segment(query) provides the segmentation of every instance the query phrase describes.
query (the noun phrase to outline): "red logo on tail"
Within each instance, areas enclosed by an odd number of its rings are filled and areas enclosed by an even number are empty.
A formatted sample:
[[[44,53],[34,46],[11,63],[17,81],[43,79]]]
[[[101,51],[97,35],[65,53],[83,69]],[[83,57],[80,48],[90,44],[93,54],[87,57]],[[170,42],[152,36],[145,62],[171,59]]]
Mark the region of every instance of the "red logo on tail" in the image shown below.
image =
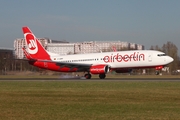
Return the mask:
[[[39,51],[38,50],[36,39],[33,35],[32,33],[27,33],[25,34],[26,42],[27,45],[29,47],[27,48],[29,53],[31,54],[35,54]]]

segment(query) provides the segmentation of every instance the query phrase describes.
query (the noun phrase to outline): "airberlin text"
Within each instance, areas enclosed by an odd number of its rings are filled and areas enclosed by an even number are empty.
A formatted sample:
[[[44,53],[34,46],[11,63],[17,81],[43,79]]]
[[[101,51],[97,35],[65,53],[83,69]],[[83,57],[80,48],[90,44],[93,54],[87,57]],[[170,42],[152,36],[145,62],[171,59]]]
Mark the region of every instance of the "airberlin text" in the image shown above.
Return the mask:
[[[103,60],[104,60],[105,63],[114,62],[123,62],[138,61],[144,61],[145,60],[145,56],[142,52],[141,55],[139,52],[135,52],[131,54],[128,54],[122,55],[118,53],[114,55],[114,54],[109,55],[111,56],[104,56]]]

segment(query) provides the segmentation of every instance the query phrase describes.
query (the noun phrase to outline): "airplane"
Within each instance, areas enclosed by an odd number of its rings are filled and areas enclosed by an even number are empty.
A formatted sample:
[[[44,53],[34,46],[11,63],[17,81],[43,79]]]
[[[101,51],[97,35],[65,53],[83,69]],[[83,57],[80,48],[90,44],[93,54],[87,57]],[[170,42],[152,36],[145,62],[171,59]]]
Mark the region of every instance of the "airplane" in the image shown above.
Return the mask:
[[[22,48],[27,60],[28,60],[29,64],[30,64],[37,67],[54,71],[63,72],[85,72],[85,73],[84,77],[87,79],[91,79],[92,74],[99,74],[99,78],[101,79],[105,79],[107,73],[111,71],[114,71],[118,73],[124,72],[128,72],[128,71],[133,69],[150,68],[156,68],[154,69],[158,70],[162,69],[165,66],[173,61],[173,58],[169,56],[162,52],[153,50],[140,50],[118,51],[109,52],[95,53],[81,54],[67,55],[61,55],[53,53],[46,51],[39,41],[32,32],[27,26],[23,26],[25,27],[22,27],[22,32],[23,30],[26,45],[25,48]]]

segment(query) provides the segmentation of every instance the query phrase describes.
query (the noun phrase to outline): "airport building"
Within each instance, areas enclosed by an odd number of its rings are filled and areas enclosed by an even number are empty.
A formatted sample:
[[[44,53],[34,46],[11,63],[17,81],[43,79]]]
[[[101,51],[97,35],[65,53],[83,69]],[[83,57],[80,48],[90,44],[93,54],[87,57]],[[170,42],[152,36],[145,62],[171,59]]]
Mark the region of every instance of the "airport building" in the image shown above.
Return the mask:
[[[133,43],[124,42],[120,41],[94,41],[84,42],[70,43],[66,41],[62,41],[52,40],[48,38],[37,38],[39,39],[42,45],[47,51],[58,54],[62,55],[63,54],[77,54],[92,53],[103,52],[112,51],[115,49],[119,51],[120,50],[127,50],[132,49],[143,50],[145,46]],[[22,49],[25,45],[25,40],[24,38],[21,38],[14,40],[14,47],[15,57],[19,59],[23,59],[25,57],[23,53]]]
[[[23,59],[25,57],[23,52],[22,48],[26,46],[25,39],[23,38],[19,38],[15,40],[14,41],[14,48],[15,58],[19,59]],[[52,39],[44,38],[38,38],[38,39],[41,43],[43,47],[47,50],[49,50],[53,52],[54,49],[56,49],[55,46],[52,45],[58,45],[62,43],[66,44],[69,42],[64,41],[50,40]]]

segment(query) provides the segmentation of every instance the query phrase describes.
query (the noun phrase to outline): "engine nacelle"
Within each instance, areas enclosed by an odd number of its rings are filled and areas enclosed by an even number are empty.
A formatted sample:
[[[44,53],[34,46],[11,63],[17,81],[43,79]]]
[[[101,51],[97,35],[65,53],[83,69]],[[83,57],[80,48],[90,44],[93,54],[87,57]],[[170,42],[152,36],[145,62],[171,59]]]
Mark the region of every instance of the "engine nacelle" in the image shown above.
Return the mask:
[[[95,74],[105,74],[109,72],[109,66],[107,65],[94,65],[90,67],[90,73]]]
[[[161,70],[164,66],[158,66],[154,68],[157,70]]]
[[[122,69],[124,68],[115,70],[116,73],[129,73],[133,70],[131,69]]]

